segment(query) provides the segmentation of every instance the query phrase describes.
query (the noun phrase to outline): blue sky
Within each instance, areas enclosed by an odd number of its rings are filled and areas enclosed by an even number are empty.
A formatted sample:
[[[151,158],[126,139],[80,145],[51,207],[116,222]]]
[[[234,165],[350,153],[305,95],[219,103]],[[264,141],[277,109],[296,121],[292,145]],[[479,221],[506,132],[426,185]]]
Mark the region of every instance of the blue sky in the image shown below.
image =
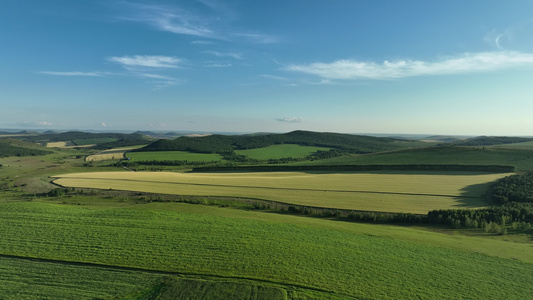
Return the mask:
[[[533,0],[504,1],[484,0],[415,1],[281,0],[262,1],[244,0],[135,1],[109,0],[3,0],[0,5],[0,128],[197,131],[220,132],[288,132],[296,129],[353,133],[449,134],[464,135],[533,135]]]

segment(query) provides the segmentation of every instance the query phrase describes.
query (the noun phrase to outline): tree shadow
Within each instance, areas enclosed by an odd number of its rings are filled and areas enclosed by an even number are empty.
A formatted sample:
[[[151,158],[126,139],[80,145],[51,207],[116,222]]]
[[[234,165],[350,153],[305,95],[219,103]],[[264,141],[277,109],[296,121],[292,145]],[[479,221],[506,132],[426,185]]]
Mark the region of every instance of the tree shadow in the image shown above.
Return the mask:
[[[491,187],[496,181],[491,181],[493,182],[474,184],[466,186],[460,190],[460,194],[457,198],[457,204],[453,206],[459,208],[478,208],[481,206],[486,206],[491,204],[488,197],[488,193]]]

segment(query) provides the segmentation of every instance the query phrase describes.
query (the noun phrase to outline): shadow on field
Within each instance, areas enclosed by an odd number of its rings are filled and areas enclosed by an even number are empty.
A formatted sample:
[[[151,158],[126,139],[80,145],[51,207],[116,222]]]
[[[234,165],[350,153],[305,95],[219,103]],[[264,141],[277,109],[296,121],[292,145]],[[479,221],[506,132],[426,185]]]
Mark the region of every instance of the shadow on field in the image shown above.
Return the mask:
[[[480,206],[484,206],[489,205],[486,196],[487,192],[490,187],[494,182],[488,182],[490,183],[485,183],[469,185],[461,189],[461,194],[457,199],[457,203],[455,206],[458,208],[479,208]]]

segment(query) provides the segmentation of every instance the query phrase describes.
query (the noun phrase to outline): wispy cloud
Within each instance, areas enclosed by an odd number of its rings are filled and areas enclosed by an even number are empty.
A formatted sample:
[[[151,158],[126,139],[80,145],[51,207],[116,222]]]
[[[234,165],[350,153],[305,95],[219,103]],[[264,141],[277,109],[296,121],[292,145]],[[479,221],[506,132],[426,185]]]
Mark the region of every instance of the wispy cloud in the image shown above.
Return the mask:
[[[40,71],[39,73],[48,75],[61,76],[71,76],[98,77],[102,76],[107,75],[110,73],[96,72],[90,72],[70,71],[66,72],[46,71]]]
[[[137,67],[160,68],[177,68],[179,63],[183,60],[175,57],[165,56],[136,55],[132,56],[112,57],[106,58],[110,61],[118,63],[127,68],[132,67]]]
[[[289,78],[278,76],[266,74],[260,74],[262,75],[258,75],[261,77],[283,81],[287,81],[288,79]]]
[[[262,44],[271,44],[278,43],[281,41],[280,37],[272,35],[261,34],[253,33],[233,33],[233,36],[240,39],[253,43]]]
[[[122,14],[118,19],[124,21],[135,22],[145,24],[155,29],[176,34],[188,35],[206,39],[219,40],[244,41],[250,43],[257,43],[262,44],[279,42],[279,38],[275,36],[260,33],[250,32],[246,30],[233,28],[229,23],[237,19],[234,12],[226,6],[214,1],[200,1],[206,8],[201,12],[195,11],[175,5],[149,4],[131,3],[125,1],[121,7]],[[194,41],[195,44],[208,44],[203,41]]]
[[[54,125],[54,123],[53,122],[45,121],[25,121],[27,122],[23,122],[16,125],[18,126],[25,127],[25,128],[32,127],[49,127]]]
[[[318,62],[305,65],[287,65],[284,70],[304,73],[318,76],[325,79],[357,80],[360,79],[391,79],[418,76],[453,74],[458,74],[476,72],[483,72],[516,67],[533,66],[533,54],[509,51],[500,51],[496,52],[466,53],[459,56],[447,58],[431,62],[430,61],[408,60],[386,61],[381,63],[351,60],[340,60],[329,63]]]
[[[191,44],[200,45],[212,45],[213,43],[213,42],[205,40],[194,40],[196,41],[192,41]]]
[[[171,32],[177,34],[181,34],[209,38],[218,38],[210,27],[209,20],[206,18],[181,8],[175,6],[171,6],[154,4],[126,3],[121,9],[129,11],[126,15],[121,16],[119,19],[127,21],[137,22],[147,24],[159,30]]]
[[[206,50],[208,51],[203,51],[203,53],[213,55],[219,57],[228,57],[236,59],[243,59],[243,55],[242,53],[230,52],[222,52],[210,50]]]
[[[304,119],[296,117],[285,117],[283,118],[277,118],[276,120],[281,122],[296,123],[300,123],[304,121]]]
[[[162,80],[158,81],[150,81],[149,83],[154,85],[154,90],[159,90],[164,88],[181,84],[185,81],[182,80]]]
[[[206,67],[211,67],[218,68],[227,67],[231,67],[232,65],[231,63],[227,62],[221,62],[207,61],[209,62],[205,62],[204,65]]]

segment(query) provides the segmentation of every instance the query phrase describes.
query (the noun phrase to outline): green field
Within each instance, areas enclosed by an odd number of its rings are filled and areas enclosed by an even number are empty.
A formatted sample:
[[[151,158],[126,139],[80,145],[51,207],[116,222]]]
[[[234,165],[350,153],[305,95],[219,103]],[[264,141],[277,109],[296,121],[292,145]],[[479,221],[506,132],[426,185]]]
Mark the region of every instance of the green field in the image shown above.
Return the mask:
[[[499,148],[520,148],[529,149],[533,149],[533,141],[528,141],[530,142],[525,142],[517,143],[505,144],[492,146],[490,147]]]
[[[409,228],[336,222],[325,220],[174,203],[155,203],[140,205],[125,203],[109,204],[105,207],[60,205],[35,202],[18,202],[14,203],[0,203],[0,254],[70,262],[81,262],[179,273],[189,275],[221,276],[230,279],[247,279],[252,281],[295,286],[309,290],[328,292],[334,295],[368,299],[456,299],[461,298],[494,299],[525,299],[531,295],[533,275],[533,256],[528,245],[463,236],[453,236]],[[3,290],[17,290],[19,283],[15,281],[2,286]],[[128,283],[115,293],[121,294],[135,283]],[[154,279],[136,278],[141,286]],[[28,276],[27,271],[10,269],[12,273],[20,272]],[[108,285],[121,285],[119,280]]]
[[[141,172],[99,172],[58,175],[54,182],[67,187],[76,187],[123,190],[183,195],[222,196],[254,198],[308,206],[343,209],[371,211],[423,213],[436,209],[465,208],[479,208],[487,205],[481,198],[490,183],[509,174],[435,172],[315,173],[285,172],[251,173],[199,173]]]
[[[130,152],[126,153],[126,157],[131,158],[132,161],[192,161],[198,161],[205,162],[218,161],[222,160],[222,155],[218,154],[195,153],[183,151],[155,151],[153,152]]]
[[[361,164],[365,165],[378,164],[396,164],[400,165],[411,164],[452,164],[475,165],[511,165],[516,166],[518,170],[533,170],[533,149],[521,148],[509,148],[505,144],[505,148],[495,147],[461,147],[457,146],[451,147],[440,147],[416,149],[404,150],[364,155],[355,155],[315,161],[292,163],[296,165],[354,165]]]
[[[274,145],[262,148],[245,150],[235,150],[235,154],[247,156],[248,158],[260,160],[277,159],[292,157],[293,158],[302,158],[310,155],[318,151],[328,151],[332,148],[320,147],[308,146],[304,146],[292,144],[283,144],[279,145]]]

